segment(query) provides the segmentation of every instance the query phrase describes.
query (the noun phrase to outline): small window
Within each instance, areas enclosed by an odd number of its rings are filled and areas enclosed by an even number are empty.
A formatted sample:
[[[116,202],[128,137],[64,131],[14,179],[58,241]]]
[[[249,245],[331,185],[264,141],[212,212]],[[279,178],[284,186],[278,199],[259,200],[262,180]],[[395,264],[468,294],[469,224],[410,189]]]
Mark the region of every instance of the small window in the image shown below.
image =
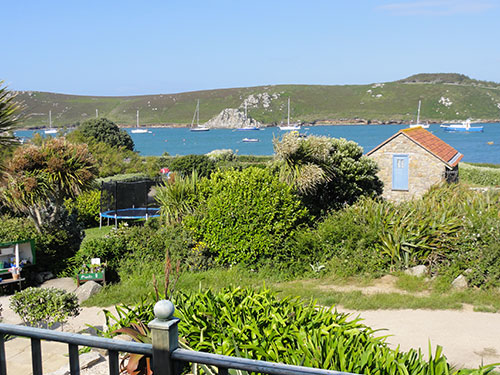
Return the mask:
[[[393,157],[392,190],[408,190],[408,182],[409,174],[408,170],[409,164],[409,155],[405,154],[394,154]]]

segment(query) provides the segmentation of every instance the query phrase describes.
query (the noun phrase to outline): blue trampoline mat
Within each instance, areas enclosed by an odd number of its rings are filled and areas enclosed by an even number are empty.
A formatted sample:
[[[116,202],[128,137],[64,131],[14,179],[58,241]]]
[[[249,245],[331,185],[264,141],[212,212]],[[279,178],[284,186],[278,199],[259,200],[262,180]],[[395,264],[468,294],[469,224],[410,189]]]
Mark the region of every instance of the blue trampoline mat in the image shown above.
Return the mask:
[[[142,218],[151,217],[158,217],[161,215],[159,214],[160,208],[127,208],[125,209],[111,210],[100,213],[101,217],[107,218],[126,219],[138,219]]]

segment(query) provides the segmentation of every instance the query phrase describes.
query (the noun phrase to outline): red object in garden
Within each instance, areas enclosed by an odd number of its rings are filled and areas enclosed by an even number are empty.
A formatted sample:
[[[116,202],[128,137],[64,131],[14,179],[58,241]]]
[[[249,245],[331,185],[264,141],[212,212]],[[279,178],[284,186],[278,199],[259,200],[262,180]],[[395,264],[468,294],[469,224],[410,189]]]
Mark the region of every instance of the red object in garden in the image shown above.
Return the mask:
[[[160,173],[164,174],[168,174],[170,172],[169,168],[162,168],[160,171]]]

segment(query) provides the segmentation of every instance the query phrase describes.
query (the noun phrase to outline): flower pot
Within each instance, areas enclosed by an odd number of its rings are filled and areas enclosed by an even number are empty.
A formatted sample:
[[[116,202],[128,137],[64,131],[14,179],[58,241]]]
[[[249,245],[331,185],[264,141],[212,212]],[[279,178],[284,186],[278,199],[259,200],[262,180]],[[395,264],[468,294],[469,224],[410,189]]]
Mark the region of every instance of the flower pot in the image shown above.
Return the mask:
[[[20,274],[18,273],[12,273],[12,277],[14,280],[18,280],[20,276]]]

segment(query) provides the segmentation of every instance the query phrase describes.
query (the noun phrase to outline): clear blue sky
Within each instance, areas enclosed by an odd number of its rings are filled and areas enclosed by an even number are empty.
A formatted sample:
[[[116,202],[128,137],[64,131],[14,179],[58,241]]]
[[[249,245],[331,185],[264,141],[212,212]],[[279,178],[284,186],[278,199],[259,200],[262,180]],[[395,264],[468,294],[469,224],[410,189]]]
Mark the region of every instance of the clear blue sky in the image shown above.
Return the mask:
[[[457,72],[479,79],[500,82],[500,0],[301,0],[259,0],[127,1],[102,0],[58,1],[20,0],[1,3],[4,55],[0,61],[0,78],[13,90],[31,90],[90,95],[124,95],[169,93],[207,89],[275,84],[353,84],[392,81],[420,72]]]

